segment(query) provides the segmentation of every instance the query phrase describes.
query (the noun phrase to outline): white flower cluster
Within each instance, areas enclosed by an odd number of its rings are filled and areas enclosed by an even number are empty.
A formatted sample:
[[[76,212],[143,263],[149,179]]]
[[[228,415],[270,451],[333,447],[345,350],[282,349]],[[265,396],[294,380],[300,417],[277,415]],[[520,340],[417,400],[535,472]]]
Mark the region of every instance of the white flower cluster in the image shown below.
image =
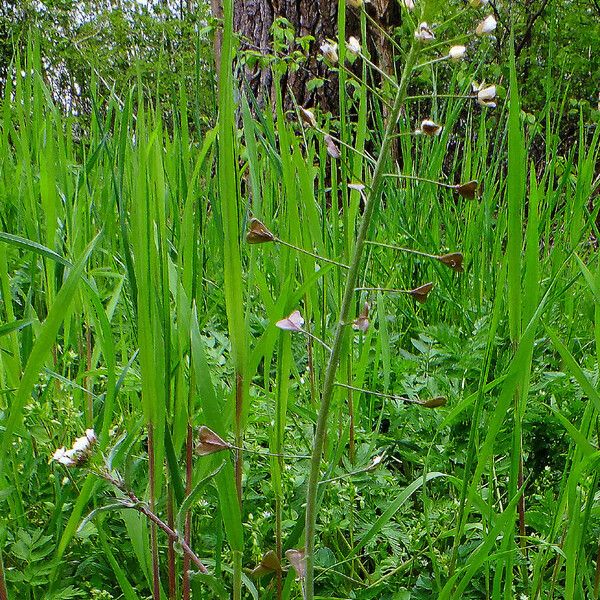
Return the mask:
[[[67,467],[78,466],[82,465],[87,461],[91,454],[93,447],[97,443],[97,438],[93,429],[87,429],[84,436],[77,438],[70,449],[66,450],[64,446],[56,450],[53,455],[52,460]]]

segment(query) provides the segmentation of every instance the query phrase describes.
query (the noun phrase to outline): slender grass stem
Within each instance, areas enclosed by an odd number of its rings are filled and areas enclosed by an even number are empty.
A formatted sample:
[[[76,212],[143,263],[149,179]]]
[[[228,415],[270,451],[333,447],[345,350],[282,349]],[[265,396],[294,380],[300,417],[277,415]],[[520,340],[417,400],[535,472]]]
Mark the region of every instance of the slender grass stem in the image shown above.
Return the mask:
[[[450,59],[450,55],[446,55],[444,56],[438,57],[429,61],[424,62],[419,64],[414,67],[415,71],[426,66],[432,65],[441,62],[446,61]]]
[[[439,259],[439,256],[432,254],[416,250],[409,248],[397,246],[380,242],[371,241],[367,241],[368,244],[386,248],[421,256],[434,259]]]
[[[363,388],[348,385],[340,382],[337,382],[334,384],[338,387],[342,387],[347,389],[351,389],[358,392],[392,400],[400,401],[409,403],[420,404],[421,401],[398,395],[379,392]]]
[[[294,245],[288,242],[284,241],[279,238],[275,237],[273,241],[295,250],[296,251],[312,257],[320,261],[332,264],[340,268],[349,269],[348,266],[333,259],[321,256],[300,247]]]
[[[394,89],[397,89],[397,85],[395,80],[387,74],[365,56],[361,53],[361,58],[374,70],[382,76],[386,81],[392,85]]]
[[[339,361],[349,314],[352,305],[365,243],[376,207],[380,201],[385,175],[384,171],[391,145],[394,130],[405,99],[409,80],[419,52],[417,45],[413,39],[406,61],[393,106],[388,118],[379,156],[373,173],[371,194],[368,195],[358,233],[356,238],[344,291],[339,318],[329,359],[325,373],[321,403],[317,420],[307,490],[305,536],[306,575],[305,580],[305,600],[314,600],[314,557],[316,530],[316,513],[321,461],[327,433],[327,424]]]
[[[436,94],[435,97],[438,98],[455,98],[472,99],[476,99],[477,95],[453,94]],[[407,96],[406,100],[416,100],[431,99],[434,97],[430,94],[426,95]]]
[[[354,291],[366,291],[375,292],[394,293],[409,294],[414,290],[400,289],[395,288],[373,287],[356,287]]]
[[[401,174],[392,173],[388,174],[385,174],[385,177],[403,179],[417,181],[425,183],[429,183],[441,187],[449,189],[455,189],[458,187],[453,184],[449,184],[438,181],[420,177],[418,176],[407,175]]]

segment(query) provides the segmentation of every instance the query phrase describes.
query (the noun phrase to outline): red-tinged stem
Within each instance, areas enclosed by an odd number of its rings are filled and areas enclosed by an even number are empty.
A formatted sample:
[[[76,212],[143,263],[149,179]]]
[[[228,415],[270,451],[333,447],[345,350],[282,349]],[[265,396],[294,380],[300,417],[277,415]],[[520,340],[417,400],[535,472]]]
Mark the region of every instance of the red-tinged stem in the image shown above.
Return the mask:
[[[125,508],[129,507],[138,511],[147,517],[150,521],[164,532],[170,538],[176,541],[181,547],[184,552],[196,566],[201,573],[207,574],[208,570],[191,548],[184,538],[156,515],[151,509],[138,498],[132,490],[128,489],[122,480],[116,479],[107,472],[104,472],[99,475],[116,487],[128,497],[131,502],[130,506],[125,504]]]
[[[153,524],[150,531],[151,536],[152,571],[153,573],[153,596],[154,600],[160,600],[160,585],[159,562],[157,538],[156,521],[152,519]],[[148,423],[148,448],[149,464],[150,512],[155,515],[155,461],[154,448],[153,423]]]
[[[186,450],[186,496],[189,495],[192,489],[192,470],[193,448],[193,428],[189,422],[187,427]],[[182,596],[183,600],[190,600],[191,596],[190,579],[189,575],[190,565],[190,557],[184,553],[183,562],[183,577]],[[189,545],[191,542],[191,512],[187,512],[185,520],[184,537],[185,542]]]
[[[170,600],[176,600],[176,563],[174,543],[174,539],[169,536],[168,545],[168,574],[169,590],[168,592]],[[171,488],[169,488],[167,496],[167,521],[170,528],[174,528],[173,496]]]

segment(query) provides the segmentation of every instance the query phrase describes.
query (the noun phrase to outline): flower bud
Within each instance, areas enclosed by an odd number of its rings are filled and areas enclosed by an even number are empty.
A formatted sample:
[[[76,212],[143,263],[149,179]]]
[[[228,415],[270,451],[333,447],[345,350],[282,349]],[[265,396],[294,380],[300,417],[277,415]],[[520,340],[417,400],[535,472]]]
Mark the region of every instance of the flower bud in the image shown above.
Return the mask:
[[[333,158],[336,159],[340,158],[341,154],[339,149],[330,135],[325,135],[324,140],[328,154]]]
[[[314,128],[318,127],[316,119],[312,110],[303,108],[304,107],[299,107],[300,115],[303,122],[308,125]]]
[[[471,7],[476,8],[487,5],[489,1],[490,0],[470,0],[469,3]]]
[[[281,320],[276,323],[276,327],[285,330],[297,332],[301,332],[304,324],[304,320],[299,310],[295,310],[287,317]]]
[[[413,0],[403,0],[403,3],[406,9],[410,11],[413,11],[415,7],[415,4]]]
[[[493,15],[488,15],[484,20],[480,22],[475,31],[476,35],[481,37],[481,36],[489,34],[493,32],[496,28],[497,24],[496,20]]]
[[[461,45],[457,45],[450,48],[448,56],[453,62],[457,62],[461,60],[464,56],[466,52],[466,47]]]
[[[348,40],[346,44],[347,53],[354,57],[359,55],[361,52],[361,47],[360,43],[356,37],[351,36]]]
[[[431,282],[426,284],[425,284],[414,289],[408,292],[412,297],[420,303],[425,303],[429,294],[435,285]]]
[[[320,49],[324,57],[332,64],[337,64],[339,59],[337,52],[337,44],[333,43],[323,42],[320,47]]]
[[[275,241],[275,237],[259,219],[252,218],[249,225],[249,229],[246,236],[247,243],[254,244],[266,243]]]

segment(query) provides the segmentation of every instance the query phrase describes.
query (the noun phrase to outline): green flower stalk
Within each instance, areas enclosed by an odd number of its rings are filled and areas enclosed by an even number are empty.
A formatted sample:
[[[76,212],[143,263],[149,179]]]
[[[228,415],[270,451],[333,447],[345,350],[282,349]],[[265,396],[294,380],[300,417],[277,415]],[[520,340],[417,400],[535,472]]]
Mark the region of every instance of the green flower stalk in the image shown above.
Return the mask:
[[[304,600],[314,600],[314,554],[315,546],[317,495],[319,485],[321,461],[327,432],[327,424],[341,351],[357,284],[360,265],[367,237],[375,209],[381,199],[383,183],[385,178],[385,168],[399,115],[407,94],[408,84],[419,53],[419,38],[415,38],[408,53],[393,105],[388,118],[379,156],[374,169],[371,187],[371,191],[368,195],[348,270],[339,318],[324,379],[321,401],[313,444],[306,500],[305,549],[306,568],[304,586]]]

